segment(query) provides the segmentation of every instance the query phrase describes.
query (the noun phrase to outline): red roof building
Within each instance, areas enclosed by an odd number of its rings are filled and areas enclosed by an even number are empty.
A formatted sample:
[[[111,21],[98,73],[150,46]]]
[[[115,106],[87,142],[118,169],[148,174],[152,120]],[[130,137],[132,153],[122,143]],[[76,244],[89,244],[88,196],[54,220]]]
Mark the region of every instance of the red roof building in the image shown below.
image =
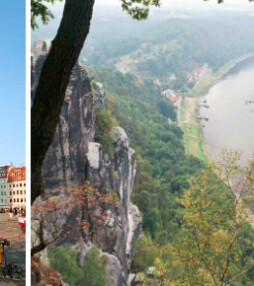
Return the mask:
[[[168,99],[172,101],[174,104],[177,103],[178,100],[177,97],[172,95],[173,96],[169,96]]]
[[[8,182],[8,183],[13,182],[19,181],[23,181],[26,180],[26,167],[14,167],[14,169],[13,167],[9,173]]]
[[[6,166],[0,167],[0,179],[3,179],[8,177],[8,173],[9,171],[12,166],[10,165]]]

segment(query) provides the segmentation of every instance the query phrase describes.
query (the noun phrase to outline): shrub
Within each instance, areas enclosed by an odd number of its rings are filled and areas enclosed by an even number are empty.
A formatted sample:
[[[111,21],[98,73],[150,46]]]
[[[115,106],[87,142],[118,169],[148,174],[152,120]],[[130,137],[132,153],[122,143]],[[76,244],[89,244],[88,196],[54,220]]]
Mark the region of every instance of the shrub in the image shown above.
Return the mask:
[[[94,247],[87,252],[84,264],[80,267],[77,263],[78,250],[73,249],[68,245],[58,246],[50,245],[48,253],[49,257],[49,261],[52,268],[59,272],[62,276],[64,281],[71,286],[105,286],[108,281],[105,266],[99,252],[98,248]]]
[[[77,259],[78,251],[73,249],[69,245],[61,246],[58,247],[54,245],[51,245],[48,250],[49,260],[51,267],[57,271],[62,275],[64,281],[70,285],[71,286],[75,286],[79,278],[82,278],[83,275],[82,270],[77,264]]]
[[[155,259],[157,257],[158,251],[151,238],[149,237],[144,236],[138,239],[137,239],[135,243],[134,242],[133,256],[132,267],[132,271],[136,273],[139,272],[144,272],[148,269],[147,268],[154,265]]]
[[[108,154],[111,158],[113,158],[114,152],[114,142],[111,130],[116,124],[116,120],[110,116],[110,115],[108,111],[109,110],[96,108],[95,107],[97,128],[95,136],[96,141],[100,143],[102,146],[104,152]]]

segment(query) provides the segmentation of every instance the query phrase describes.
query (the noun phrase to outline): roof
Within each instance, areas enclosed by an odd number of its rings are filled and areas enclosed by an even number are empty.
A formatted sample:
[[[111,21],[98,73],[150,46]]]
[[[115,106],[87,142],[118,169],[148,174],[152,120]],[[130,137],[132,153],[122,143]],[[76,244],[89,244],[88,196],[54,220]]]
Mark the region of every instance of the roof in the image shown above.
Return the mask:
[[[11,166],[12,165],[7,165],[5,166],[1,166],[0,169],[0,178],[7,178],[8,176],[8,172]]]
[[[8,182],[13,182],[22,181],[26,180],[26,167],[22,167],[24,166],[20,167],[16,167],[12,168],[10,172],[9,173]]]
[[[172,96],[168,97],[173,103],[177,103],[178,100],[176,96]]]

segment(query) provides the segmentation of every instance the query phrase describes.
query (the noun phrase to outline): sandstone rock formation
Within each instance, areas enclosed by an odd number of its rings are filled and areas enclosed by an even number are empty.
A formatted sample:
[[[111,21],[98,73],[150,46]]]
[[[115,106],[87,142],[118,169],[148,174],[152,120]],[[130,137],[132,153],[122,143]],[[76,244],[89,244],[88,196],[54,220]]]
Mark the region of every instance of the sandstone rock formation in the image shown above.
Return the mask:
[[[87,179],[92,185],[96,185],[99,190],[105,190],[109,192],[115,191],[118,197],[118,203],[115,209],[108,210],[108,222],[105,228],[94,235],[93,242],[69,240],[74,246],[80,250],[80,260],[84,259],[90,243],[100,246],[102,255],[106,256],[106,267],[111,280],[109,285],[127,285],[128,276],[131,263],[131,255],[134,241],[139,235],[141,228],[142,220],[138,208],[130,202],[131,194],[135,178],[136,166],[134,155],[134,150],[130,148],[128,138],[124,130],[120,127],[115,127],[113,131],[115,146],[115,152],[113,160],[103,152],[102,146],[95,141],[96,119],[94,108],[94,103],[89,76],[81,63],[76,63],[67,90],[59,121],[53,142],[45,158],[43,169],[43,176],[46,194],[57,195],[61,189],[82,185]],[[46,56],[45,44],[40,41],[33,46],[32,71],[32,98],[33,98],[39,78],[41,68]],[[99,108],[103,108],[105,100],[105,92],[101,83],[92,84],[97,93],[95,101]]]

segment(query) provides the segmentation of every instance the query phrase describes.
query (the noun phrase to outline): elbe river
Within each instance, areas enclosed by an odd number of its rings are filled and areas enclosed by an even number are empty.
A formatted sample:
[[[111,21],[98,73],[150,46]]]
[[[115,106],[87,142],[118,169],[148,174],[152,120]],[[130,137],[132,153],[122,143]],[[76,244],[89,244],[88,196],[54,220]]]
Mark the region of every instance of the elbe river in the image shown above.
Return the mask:
[[[209,108],[201,107],[200,110],[201,115],[208,116],[210,120],[206,121],[202,121],[204,138],[205,143],[208,147],[209,152],[212,160],[218,160],[220,152],[224,148],[242,151],[242,163],[244,163],[249,159],[250,159],[254,151],[254,58],[243,61],[236,65],[232,70],[210,89],[204,97],[207,101]]]

